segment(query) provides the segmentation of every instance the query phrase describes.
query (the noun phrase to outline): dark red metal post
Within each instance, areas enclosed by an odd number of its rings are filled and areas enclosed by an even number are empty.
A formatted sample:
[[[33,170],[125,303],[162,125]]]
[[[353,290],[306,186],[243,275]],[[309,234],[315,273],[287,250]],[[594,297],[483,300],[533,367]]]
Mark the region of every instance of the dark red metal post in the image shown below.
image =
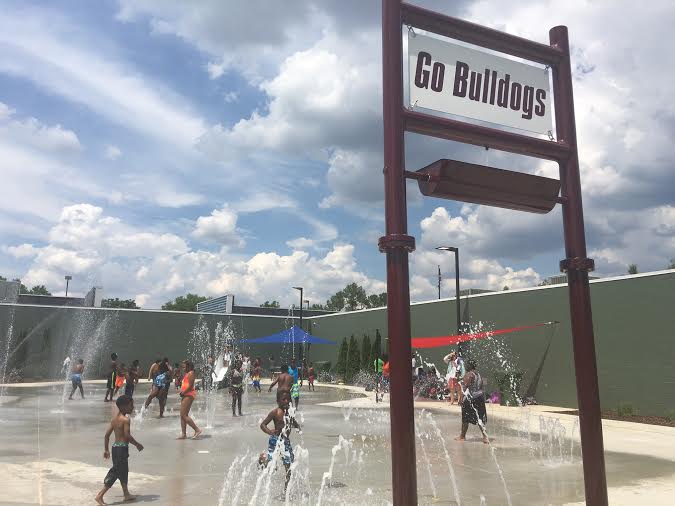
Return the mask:
[[[408,253],[414,250],[414,238],[407,235],[407,213],[404,168],[404,127],[401,113],[403,106],[402,31],[401,0],[383,0],[382,5],[383,100],[384,151],[385,219],[386,235],[379,240],[379,249],[386,253],[387,273],[387,309],[389,344],[389,358],[391,366],[390,384],[392,394],[390,400],[391,448],[393,504],[397,506],[417,506],[414,410],[412,391],[411,360],[411,338]]]
[[[567,272],[572,333],[579,415],[586,501],[588,506],[604,506],[608,504],[600,405],[588,272],[593,269],[593,261],[587,258],[576,135],[568,34],[566,26],[558,26],[550,29],[550,44],[564,53],[564,57],[553,69],[553,79],[556,122],[558,142],[566,142],[570,149],[569,157],[560,163],[561,194],[565,199],[562,208],[566,259],[560,263],[562,270]]]

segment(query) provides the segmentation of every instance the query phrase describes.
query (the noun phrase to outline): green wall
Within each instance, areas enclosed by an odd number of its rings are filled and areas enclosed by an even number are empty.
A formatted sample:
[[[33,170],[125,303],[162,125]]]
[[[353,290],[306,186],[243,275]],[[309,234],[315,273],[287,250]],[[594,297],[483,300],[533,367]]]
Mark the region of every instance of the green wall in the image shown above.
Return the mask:
[[[666,272],[595,281],[591,283],[591,291],[599,381],[603,409],[615,409],[619,402],[630,402],[641,414],[671,414],[675,409],[675,270]],[[523,389],[528,386],[551,338],[551,346],[540,379],[536,397],[538,402],[568,407],[576,407],[576,396],[567,285],[555,286],[475,295],[461,300],[463,319],[471,321],[472,331],[508,328],[556,320],[562,322],[555,327],[549,326],[514,333],[471,344],[465,353],[478,359],[479,367],[488,379],[488,390],[495,389],[494,372],[500,367],[498,352],[508,359],[513,368],[524,372]],[[380,309],[313,318],[313,331],[318,336],[340,339],[353,333],[359,339],[365,331],[372,337],[379,328],[384,338],[387,334],[386,310]],[[455,300],[450,299],[411,305],[412,335],[418,337],[454,334],[456,329]],[[424,357],[441,366],[447,348],[421,350]]]
[[[0,305],[0,358],[6,354],[8,322],[13,321],[13,336],[9,348],[14,350],[21,332],[29,332],[27,343],[10,359],[10,366],[19,359],[26,364],[26,375],[35,378],[52,378],[58,375],[63,358],[73,349],[73,355],[85,357],[98,374],[110,351],[116,351],[124,362],[139,358],[144,367],[161,354],[175,362],[187,356],[188,340],[201,317],[213,333],[217,322],[230,323],[237,339],[262,337],[287,328],[295,320],[282,317],[220,315],[156,311]],[[601,399],[604,409],[615,409],[619,402],[629,402],[642,414],[669,414],[675,410],[675,345],[675,270],[656,273],[593,281],[591,291]],[[463,319],[470,322],[472,330],[500,329],[557,320],[561,324],[508,334],[469,344],[465,354],[477,358],[480,369],[488,380],[488,390],[495,389],[494,371],[503,369],[501,356],[511,368],[524,372],[523,389],[528,386],[550,339],[551,347],[543,368],[536,395],[538,402],[568,407],[576,407],[576,392],[569,320],[567,285],[556,286],[475,295],[461,300]],[[387,338],[386,308],[306,318],[304,326],[315,335],[337,341],[353,334],[360,340],[365,333],[374,338],[376,328]],[[412,334],[418,337],[444,335],[456,332],[455,299],[448,299],[411,305]],[[315,345],[309,351],[310,360],[336,360],[339,346]],[[256,356],[290,357],[290,348],[278,346],[255,346],[250,352]],[[424,350],[423,356],[440,366],[447,349]]]

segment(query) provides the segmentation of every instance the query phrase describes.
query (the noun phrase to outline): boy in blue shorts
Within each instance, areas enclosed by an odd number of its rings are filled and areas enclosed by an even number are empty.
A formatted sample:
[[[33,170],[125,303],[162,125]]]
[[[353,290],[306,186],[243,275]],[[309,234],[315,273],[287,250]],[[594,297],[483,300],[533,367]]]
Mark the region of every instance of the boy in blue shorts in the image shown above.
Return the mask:
[[[286,472],[285,481],[285,491],[291,477],[290,467],[294,460],[294,455],[290,438],[290,434],[293,427],[297,428],[300,432],[300,427],[296,420],[289,413],[289,407],[291,399],[289,390],[279,389],[277,392],[277,401],[278,407],[273,409],[262,422],[260,425],[261,430],[270,436],[268,440],[268,450],[259,456],[259,466],[266,467],[273,458],[275,451],[280,451],[281,458]],[[272,430],[267,426],[273,421],[274,423],[274,429]]]
[[[79,388],[82,400],[84,397],[82,382],[82,375],[84,366],[83,363],[84,363],[83,359],[79,359],[77,364],[74,365],[71,371],[71,376],[72,390],[68,400],[73,400],[73,395],[78,388]]]

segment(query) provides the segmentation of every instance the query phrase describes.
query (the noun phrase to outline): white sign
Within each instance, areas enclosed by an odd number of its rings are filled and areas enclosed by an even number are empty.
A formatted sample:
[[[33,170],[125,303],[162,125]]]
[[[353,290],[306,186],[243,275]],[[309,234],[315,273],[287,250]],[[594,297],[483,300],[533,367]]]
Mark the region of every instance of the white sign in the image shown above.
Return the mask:
[[[529,65],[446,41],[417,34],[408,37],[409,78],[410,102],[412,106],[425,108],[543,134],[551,131],[551,97],[548,70]]]

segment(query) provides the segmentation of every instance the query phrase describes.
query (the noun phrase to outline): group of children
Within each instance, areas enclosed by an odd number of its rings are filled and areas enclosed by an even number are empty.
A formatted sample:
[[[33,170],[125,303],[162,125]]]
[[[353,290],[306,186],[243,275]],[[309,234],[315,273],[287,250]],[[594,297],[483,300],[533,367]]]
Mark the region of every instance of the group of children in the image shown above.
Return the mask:
[[[271,410],[260,425],[260,429],[269,436],[266,452],[261,453],[258,461],[260,468],[265,468],[278,455],[285,469],[285,489],[291,477],[290,469],[294,456],[290,438],[291,431],[294,427],[300,431],[300,427],[294,416],[299,400],[299,384],[302,380],[294,358],[289,366],[283,366],[280,373],[269,389],[277,384],[276,407]],[[104,485],[95,498],[97,504],[105,504],[103,497],[118,479],[123,489],[125,502],[135,499],[128,491],[128,472],[129,444],[137,447],[138,451],[143,451],[143,445],[137,442],[131,434],[131,414],[134,408],[133,396],[125,394],[118,397],[116,404],[119,410],[113,417],[104,437],[104,459],[112,458],[112,466],[104,480]],[[183,362],[183,370],[180,374],[178,364],[172,369],[167,358],[153,362],[148,376],[152,383],[151,393],[145,404],[146,409],[154,397],[158,397],[160,404],[160,416],[162,416],[168,390],[172,377],[177,387],[180,378],[181,416],[181,435],[176,439],[186,439],[186,429],[188,425],[195,431],[192,439],[197,439],[202,432],[190,417],[189,412],[196,396],[194,364],[187,360]],[[235,415],[235,402],[241,416],[241,393],[243,389],[242,363],[235,361],[230,375],[230,392],[233,397],[232,410]],[[252,373],[253,384],[260,393],[260,377],[262,373],[259,359],[254,362]],[[109,440],[114,431],[115,439],[110,453]],[[116,371],[117,354],[111,356]],[[314,377],[312,368],[310,384],[313,390]],[[271,422],[275,425],[273,429],[268,428]],[[116,392],[113,388],[110,401]],[[295,403],[295,409],[291,404],[292,399]]]
[[[134,360],[128,368],[125,363],[118,364],[118,357],[116,353],[112,353],[109,373],[107,377],[106,388],[106,392],[104,402],[112,402],[120,389],[124,386],[124,394],[132,398],[136,386],[140,377],[140,371],[139,360]]]

